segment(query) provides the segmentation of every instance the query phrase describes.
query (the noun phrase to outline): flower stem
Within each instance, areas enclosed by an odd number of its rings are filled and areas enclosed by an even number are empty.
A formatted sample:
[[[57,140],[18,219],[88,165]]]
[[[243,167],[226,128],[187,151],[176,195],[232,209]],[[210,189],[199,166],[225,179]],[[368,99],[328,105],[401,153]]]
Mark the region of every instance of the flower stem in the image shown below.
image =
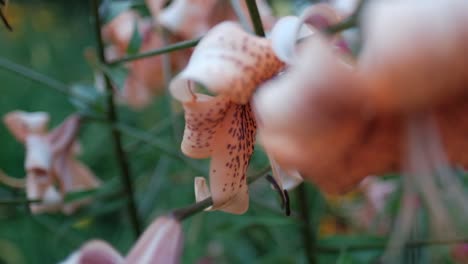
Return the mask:
[[[196,214],[213,205],[213,201],[212,197],[209,197],[199,202],[193,204],[186,207],[174,210],[171,214],[178,220],[181,221]],[[267,165],[267,167],[254,175],[249,177],[247,181],[249,185],[250,184],[254,182],[263,177],[271,171],[271,167]]]
[[[170,45],[166,46],[162,48],[149,51],[133,55],[126,56],[121,58],[110,61],[107,64],[110,66],[112,66],[123,63],[140,59],[172,52],[183,49],[185,49],[193,47],[197,45],[201,39],[201,37],[194,39],[180,42]]]
[[[264,37],[265,35],[261,19],[256,2],[255,0],[246,0],[246,2],[251,20],[254,27],[255,34],[259,36]]]
[[[37,83],[43,84],[47,87],[51,88],[67,96],[74,97],[86,103],[90,103],[88,98],[86,98],[72,92],[66,84],[43,74],[21,65],[13,62],[4,58],[0,58],[0,68],[15,74],[26,78]]]
[[[127,203],[127,208],[132,226],[136,237],[140,236],[141,230],[141,226],[137,211],[134,197],[133,184],[131,178],[130,168],[126,152],[124,151],[120,131],[114,127],[111,127],[113,141],[114,141],[115,154],[116,154],[121,173],[121,180],[124,186],[125,192],[128,198]],[[101,19],[99,15],[99,0],[92,0],[92,9],[94,17],[94,22],[96,38],[98,49],[98,53],[101,63],[106,64],[104,52],[104,47],[101,34]],[[106,89],[108,93],[107,96],[107,118],[112,123],[118,123],[118,116],[115,103],[113,90],[111,82],[108,76],[104,74]]]

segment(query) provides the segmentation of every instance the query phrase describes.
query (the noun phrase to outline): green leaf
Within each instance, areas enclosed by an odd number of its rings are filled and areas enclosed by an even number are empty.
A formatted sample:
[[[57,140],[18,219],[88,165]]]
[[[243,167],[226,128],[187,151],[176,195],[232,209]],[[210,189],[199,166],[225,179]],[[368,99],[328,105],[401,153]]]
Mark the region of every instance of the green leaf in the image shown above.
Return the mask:
[[[136,54],[139,52],[143,39],[138,28],[138,24],[137,21],[134,21],[133,26],[133,31],[132,36],[128,45],[127,50],[127,54],[132,55]]]

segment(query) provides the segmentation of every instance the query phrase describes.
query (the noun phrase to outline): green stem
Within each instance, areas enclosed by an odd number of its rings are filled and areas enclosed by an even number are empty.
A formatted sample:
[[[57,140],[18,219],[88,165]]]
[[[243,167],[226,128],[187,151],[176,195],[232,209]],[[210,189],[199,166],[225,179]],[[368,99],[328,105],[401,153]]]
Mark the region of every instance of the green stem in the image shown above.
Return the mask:
[[[176,51],[178,50],[185,49],[196,46],[199,42],[201,38],[202,37],[191,40],[189,40],[180,42],[170,45],[166,46],[162,48],[149,51],[133,55],[126,56],[121,58],[110,61],[107,64],[111,66],[127,62],[145,58],[149,57],[163,54]]]
[[[263,37],[265,36],[265,32],[264,31],[263,26],[256,2],[255,0],[246,0],[246,2],[251,20],[255,31],[256,35]]]
[[[140,235],[142,229],[138,215],[134,196],[133,185],[131,178],[129,162],[125,150],[124,152],[120,131],[114,127],[112,127],[112,136],[114,143],[114,147],[121,173],[121,178],[127,197],[127,208],[132,226],[136,237]],[[101,19],[99,15],[99,0],[92,0],[92,8],[93,10],[95,31],[99,58],[101,63],[106,64],[106,61],[104,51],[104,47],[101,34]],[[108,120],[112,123],[118,123],[118,114],[117,114],[112,85],[110,79],[107,74],[104,74],[107,93],[107,109],[108,107],[107,116]]]
[[[297,193],[297,197],[298,203],[300,207],[300,213],[302,221],[302,237],[305,251],[307,258],[309,264],[313,264],[317,263],[316,253],[317,249],[315,232],[313,230],[311,226],[311,218],[309,212],[309,208],[308,197],[306,187],[304,183],[298,187]]]
[[[199,202],[193,204],[186,207],[174,210],[171,214],[177,219],[181,221],[196,214],[213,205],[213,201],[211,196]],[[254,182],[263,177],[271,171],[271,167],[269,166],[254,175],[249,177],[247,181],[249,185],[250,184]]]
[[[40,83],[61,93],[68,96],[74,97],[86,103],[90,103],[88,98],[85,98],[77,94],[72,93],[72,92],[65,83],[59,81],[55,79],[48,77],[48,76],[16,63],[13,62],[4,58],[0,58],[0,68],[10,72],[21,76],[37,83]]]

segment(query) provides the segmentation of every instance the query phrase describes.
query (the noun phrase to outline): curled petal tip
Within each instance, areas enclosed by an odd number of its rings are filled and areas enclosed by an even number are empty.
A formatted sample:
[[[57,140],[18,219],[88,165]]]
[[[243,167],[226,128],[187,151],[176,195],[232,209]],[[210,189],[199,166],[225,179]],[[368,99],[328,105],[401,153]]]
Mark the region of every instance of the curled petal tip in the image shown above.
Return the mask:
[[[131,250],[125,260],[125,263],[135,263],[176,264],[180,263],[180,258],[183,245],[183,239],[182,226],[175,218],[168,216],[164,216],[156,219],[146,230]]]

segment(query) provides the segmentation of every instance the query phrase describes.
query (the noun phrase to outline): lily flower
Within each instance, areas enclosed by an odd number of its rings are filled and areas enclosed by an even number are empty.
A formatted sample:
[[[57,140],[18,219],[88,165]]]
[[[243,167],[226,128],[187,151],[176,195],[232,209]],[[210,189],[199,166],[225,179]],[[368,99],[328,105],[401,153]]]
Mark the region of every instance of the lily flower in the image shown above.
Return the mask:
[[[274,56],[269,40],[248,34],[242,30],[240,26],[232,22],[223,22],[215,27],[206,35],[195,49],[187,66],[170,84],[170,90],[174,98],[182,103],[185,111],[186,124],[181,149],[184,154],[193,158],[206,158],[211,157],[210,174],[210,188],[213,200],[213,208],[232,213],[240,214],[246,211],[248,207],[248,190],[246,178],[246,172],[254,147],[256,128],[256,121],[251,110],[250,99],[257,86],[277,74],[284,65]],[[203,94],[196,91],[197,83],[216,95]]]
[[[143,264],[147,263],[162,264],[176,264],[180,263],[180,258],[182,250],[183,234],[181,224],[172,217],[166,216],[158,218],[149,226],[136,243],[125,258],[120,255],[114,248],[104,241],[97,240],[93,240],[83,245],[78,251],[73,253],[64,261],[60,264],[91,264],[95,263],[118,264]]]
[[[402,243],[408,236],[414,216],[421,203],[416,202],[420,196],[431,212],[431,224],[438,237],[454,236],[468,216],[467,197],[457,176],[450,171],[450,165],[468,166],[463,150],[468,142],[463,135],[468,128],[463,120],[468,108],[465,99],[467,95],[466,55],[460,51],[465,49],[468,38],[467,18],[468,4],[459,0],[435,1],[378,1],[365,9],[363,51],[355,61],[338,52],[319,34],[303,43],[288,72],[261,88],[255,100],[255,109],[260,121],[259,135],[266,149],[283,167],[296,169],[306,178],[314,182],[325,192],[342,193],[354,187],[366,176],[404,171],[404,192],[401,212],[390,248],[401,248]],[[279,107],[283,101],[289,102],[288,107]],[[449,213],[457,211],[457,217]]]
[[[111,44],[106,51],[106,55],[107,59],[116,59],[126,55],[130,41],[136,30],[138,30],[142,40],[139,52],[144,52],[164,47],[162,39],[152,24],[150,19],[143,19],[135,11],[124,11],[106,25],[102,29],[104,39]],[[163,65],[161,56],[154,56],[129,62],[127,65],[129,72],[123,88],[120,94],[123,101],[132,107],[138,109],[143,107],[149,104],[153,96],[164,89]],[[187,57],[189,51],[178,51],[169,55],[171,59],[170,68],[176,70],[181,68],[186,62],[185,57]]]
[[[15,111],[7,114],[4,118],[4,123],[17,140],[25,145],[26,151],[25,169],[27,173],[26,180],[26,190],[28,199],[34,200],[39,199],[43,202],[30,204],[30,208],[33,213],[61,210],[65,213],[71,213],[83,204],[89,202],[84,200],[63,204],[63,198],[69,192],[98,188],[100,182],[86,166],[74,158],[78,151],[76,142],[76,136],[79,128],[80,118],[76,115],[72,115],[61,125],[50,132],[47,132],[47,124],[49,120],[48,114],[43,112],[30,113],[19,111]]]

